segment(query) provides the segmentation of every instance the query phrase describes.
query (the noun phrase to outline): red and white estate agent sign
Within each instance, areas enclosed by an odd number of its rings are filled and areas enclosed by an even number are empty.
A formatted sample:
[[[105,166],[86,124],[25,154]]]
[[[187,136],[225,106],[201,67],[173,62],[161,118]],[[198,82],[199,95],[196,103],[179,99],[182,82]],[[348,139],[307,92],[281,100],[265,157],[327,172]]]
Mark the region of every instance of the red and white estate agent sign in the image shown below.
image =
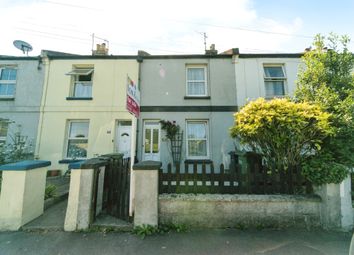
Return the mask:
[[[135,84],[133,80],[132,81],[128,75],[127,77],[127,95],[126,108],[130,113],[134,115],[134,117],[132,117],[132,124],[131,147],[131,159],[130,163],[131,165],[131,169],[132,169],[134,162],[136,150],[136,140],[137,120],[138,116],[139,118],[140,112],[140,92],[137,86],[137,84]],[[135,197],[135,180],[134,171],[131,170],[130,179],[130,194],[129,215],[131,216],[133,215],[134,207],[133,208]]]
[[[139,117],[140,113],[140,92],[137,86],[134,82],[134,81],[129,78],[129,75],[127,78],[127,96],[126,109],[137,118]]]

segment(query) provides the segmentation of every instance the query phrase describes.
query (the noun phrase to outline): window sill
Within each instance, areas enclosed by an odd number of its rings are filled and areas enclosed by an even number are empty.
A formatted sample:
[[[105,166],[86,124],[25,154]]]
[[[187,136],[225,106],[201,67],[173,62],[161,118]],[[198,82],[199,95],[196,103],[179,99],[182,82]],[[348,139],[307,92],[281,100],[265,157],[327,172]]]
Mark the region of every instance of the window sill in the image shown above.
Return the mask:
[[[186,100],[191,99],[200,99],[209,100],[212,98],[209,96],[184,96],[184,99],[188,99]]]
[[[93,98],[91,97],[66,97],[66,100],[93,100]]]
[[[189,164],[198,163],[196,164],[206,163],[204,164],[209,164],[213,163],[213,161],[209,159],[188,159],[184,161],[184,163]]]
[[[275,95],[271,96],[265,96],[265,99],[268,100],[277,99],[281,98],[285,98],[287,95]]]
[[[0,95],[0,101],[14,101],[15,99],[15,97],[1,97]]]

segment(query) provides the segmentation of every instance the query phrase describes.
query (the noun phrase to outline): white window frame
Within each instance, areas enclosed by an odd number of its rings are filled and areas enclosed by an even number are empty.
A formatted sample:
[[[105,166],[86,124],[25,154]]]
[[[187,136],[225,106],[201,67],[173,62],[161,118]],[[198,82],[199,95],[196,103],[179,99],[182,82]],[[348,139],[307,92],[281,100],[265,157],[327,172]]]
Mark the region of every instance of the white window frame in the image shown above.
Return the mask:
[[[74,140],[78,141],[83,140],[87,140],[87,146],[88,148],[89,141],[89,133],[90,121],[87,119],[82,119],[78,120],[74,119],[76,120],[68,120],[67,123],[67,128],[65,145],[65,157],[63,158],[71,159],[75,158],[76,159],[86,159],[87,157],[88,149],[87,149],[86,153],[86,157],[70,157],[68,154],[69,146],[69,142]],[[87,137],[73,138],[70,137],[71,125],[73,123],[88,123]]]
[[[8,85],[13,85],[14,87],[14,91],[12,95],[4,95],[0,94],[0,98],[13,98],[15,97],[16,87],[18,73],[18,69],[14,66],[0,66],[0,77],[3,70],[8,69],[14,69],[16,72],[16,79],[14,80],[0,80],[0,83]]]
[[[208,84],[207,80],[208,80],[207,66],[205,65],[186,65],[185,75],[186,79],[186,95],[192,97],[204,97],[208,95]],[[189,82],[204,82],[205,86],[205,92],[206,93],[197,95],[193,94],[189,94],[188,89]],[[204,80],[188,80],[188,70],[191,69],[204,69]]]
[[[283,64],[264,64],[263,67],[264,84],[265,94],[265,98],[269,99],[274,98],[280,98],[286,96],[287,92],[286,84],[287,78],[285,70],[285,65]],[[283,95],[267,95],[267,82],[283,82]],[[267,68],[268,67],[281,67],[284,77],[267,77],[266,75],[265,68]]]
[[[73,70],[67,73],[66,74],[66,75],[70,75],[72,78],[71,86],[70,91],[70,97],[79,98],[81,98],[92,97],[93,89],[92,84],[93,86],[93,79],[94,67],[82,67],[84,68],[78,67],[74,67]],[[75,95],[75,91],[77,83],[78,84],[82,84],[85,86],[91,86],[91,95],[89,96],[81,96]],[[81,76],[90,75],[91,73],[91,81],[79,81],[79,77]]]
[[[208,159],[210,158],[209,143],[210,138],[209,133],[209,120],[205,119],[190,119],[186,120],[186,158],[194,160],[193,159],[197,160],[204,159]],[[191,123],[205,123],[206,133],[206,139],[189,139],[188,136],[188,124]],[[189,153],[188,142],[191,140],[206,140],[206,145],[207,155],[205,156],[190,156]]]

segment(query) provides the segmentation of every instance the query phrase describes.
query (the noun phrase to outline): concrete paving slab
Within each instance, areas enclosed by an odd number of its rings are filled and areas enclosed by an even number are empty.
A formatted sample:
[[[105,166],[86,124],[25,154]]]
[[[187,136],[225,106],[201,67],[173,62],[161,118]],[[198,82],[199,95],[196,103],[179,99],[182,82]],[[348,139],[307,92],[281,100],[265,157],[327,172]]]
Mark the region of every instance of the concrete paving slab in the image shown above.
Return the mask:
[[[133,224],[109,215],[102,213],[97,217],[95,221],[92,225],[93,228],[97,228],[106,229],[117,231],[132,231],[133,227]]]
[[[78,233],[58,232],[10,232],[0,233],[0,255],[34,254],[38,255],[57,254],[65,255],[92,254],[134,254],[148,255],[172,254],[223,255],[234,254],[232,255],[245,254],[284,254],[289,255],[293,254],[310,255],[316,254],[335,255],[348,255],[351,236],[351,233],[316,231],[308,231],[295,229],[279,230],[248,230],[244,231],[232,229],[221,229],[217,230],[196,230],[185,233],[171,233],[162,235],[150,236],[143,240],[136,236],[129,233],[86,233],[82,232]]]
[[[52,206],[44,212],[41,216],[22,227],[22,229],[27,231],[42,230],[63,230],[64,228],[64,224],[66,212],[67,204],[67,200],[64,200]]]

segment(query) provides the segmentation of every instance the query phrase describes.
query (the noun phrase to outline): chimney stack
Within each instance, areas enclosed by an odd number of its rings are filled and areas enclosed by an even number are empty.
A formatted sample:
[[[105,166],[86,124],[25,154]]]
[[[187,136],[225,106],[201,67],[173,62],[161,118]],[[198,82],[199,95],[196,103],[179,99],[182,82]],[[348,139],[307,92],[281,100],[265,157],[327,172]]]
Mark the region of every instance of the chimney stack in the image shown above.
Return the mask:
[[[208,55],[217,55],[218,53],[218,52],[215,48],[215,44],[211,44],[210,49],[205,51],[205,54]]]
[[[95,56],[103,56],[108,55],[108,48],[107,48],[105,43],[101,43],[103,44],[96,44],[96,50],[93,50],[92,55]]]

